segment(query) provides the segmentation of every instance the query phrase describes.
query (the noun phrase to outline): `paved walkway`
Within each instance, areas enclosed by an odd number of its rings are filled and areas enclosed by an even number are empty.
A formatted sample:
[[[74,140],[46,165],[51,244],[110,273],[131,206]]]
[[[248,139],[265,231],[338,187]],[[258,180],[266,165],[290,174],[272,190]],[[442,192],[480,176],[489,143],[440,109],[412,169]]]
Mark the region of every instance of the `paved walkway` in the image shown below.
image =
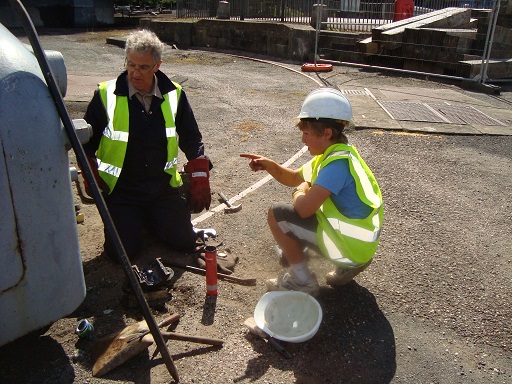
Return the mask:
[[[356,127],[361,129],[368,128],[428,133],[470,135],[512,135],[512,101],[510,97],[506,98],[492,95],[476,94],[469,95],[459,88],[455,87],[451,89],[439,88],[425,88],[397,86],[375,87],[364,88],[355,82],[346,85],[342,80],[330,82],[344,92],[354,107],[354,120]],[[98,82],[105,80],[105,75],[68,75],[68,85],[65,99],[71,101],[89,101]],[[124,38],[121,36],[107,38],[107,43],[120,46],[124,45]],[[300,66],[284,65],[273,63],[296,71],[298,76],[300,72]],[[319,78],[316,74],[302,73],[321,85]],[[323,73],[319,76],[337,79],[332,73]]]
[[[354,116],[356,126],[363,128],[375,128],[416,132],[473,135],[483,134],[490,135],[512,135],[512,104],[506,100],[486,95],[494,103],[481,99],[476,99],[456,90],[421,88],[390,87],[375,89],[344,89],[340,87],[347,95],[353,106],[355,111],[364,111]]]

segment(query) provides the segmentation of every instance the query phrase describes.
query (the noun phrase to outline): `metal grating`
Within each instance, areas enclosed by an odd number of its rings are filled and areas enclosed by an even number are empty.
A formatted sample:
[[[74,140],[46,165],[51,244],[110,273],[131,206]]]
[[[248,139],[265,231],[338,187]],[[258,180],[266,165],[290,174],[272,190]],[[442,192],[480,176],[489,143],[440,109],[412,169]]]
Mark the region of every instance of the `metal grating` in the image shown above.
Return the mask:
[[[477,109],[471,106],[464,106],[445,104],[431,104],[430,106],[446,117],[451,122],[455,124],[476,124],[488,126],[495,126],[499,125],[506,126],[504,123],[491,117]]]
[[[379,103],[384,110],[395,120],[414,121],[447,123],[446,119],[439,115],[425,104],[424,103],[393,101],[379,101]]]
[[[471,106],[467,106],[447,104],[433,104],[414,102],[392,101],[378,101],[382,108],[395,120],[425,122],[444,123],[465,125],[474,124],[489,126],[508,126],[507,122],[504,122],[490,116]]]

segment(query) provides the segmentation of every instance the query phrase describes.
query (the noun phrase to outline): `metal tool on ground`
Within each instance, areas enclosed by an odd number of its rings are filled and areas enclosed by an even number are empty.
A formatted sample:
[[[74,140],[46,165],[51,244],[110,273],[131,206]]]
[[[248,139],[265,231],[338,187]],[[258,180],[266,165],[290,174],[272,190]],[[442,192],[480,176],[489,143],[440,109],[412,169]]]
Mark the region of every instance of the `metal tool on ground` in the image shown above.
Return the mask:
[[[219,195],[222,202],[227,206],[224,210],[225,213],[234,213],[239,211],[242,209],[242,205],[241,203],[237,205],[236,206],[232,204],[222,192],[218,192],[218,196]]]
[[[162,320],[158,325],[158,327],[161,328],[179,321],[180,315],[178,314],[173,314]],[[151,332],[147,328],[145,331],[128,339],[126,342],[129,343],[137,339],[140,339]],[[142,322],[142,326],[147,325],[143,320]]]
[[[222,280],[232,283],[243,285],[256,285],[256,278],[239,278],[229,275],[221,273],[217,273],[217,277]],[[177,268],[183,269],[190,272],[201,275],[205,276],[207,272],[203,269],[187,265],[182,265],[171,262],[164,260],[164,264],[166,264],[172,267]]]
[[[97,341],[93,347],[92,356],[96,359],[93,368],[93,376],[100,377],[111,371],[125,362],[148,348],[154,341],[145,321],[142,321],[128,326],[120,332]],[[172,340],[185,341],[215,346],[223,346],[224,340],[220,339],[189,335],[173,332],[160,332],[165,341]],[[161,327],[175,323],[179,318],[179,314],[173,314],[157,325]],[[153,356],[159,351],[158,346]]]
[[[269,344],[277,351],[286,358],[291,358],[291,354],[275,339],[266,333],[260,328],[257,326],[253,317],[251,317],[245,320],[244,325],[248,328],[251,333],[260,337],[265,340]]]
[[[224,340],[220,339],[189,335],[173,332],[162,332],[162,336],[167,340],[174,340],[185,341],[216,346],[221,346],[224,344]],[[146,335],[150,337],[152,335]]]
[[[174,271],[170,268],[164,266],[161,261],[161,258],[155,258],[148,266],[144,268],[140,268],[136,265],[132,265],[133,270],[138,279],[143,291],[153,291],[158,289],[167,282],[172,279],[174,275]]]
[[[153,343],[153,339],[144,339],[150,332],[146,321],[142,321],[129,325],[119,332],[110,335],[95,341],[91,349],[91,355],[94,362],[92,369],[93,376],[98,377],[102,376],[144,350]],[[158,325],[159,328],[169,325],[179,320],[179,314],[173,314],[162,320]]]
[[[179,381],[179,374],[157,325],[141,288],[137,281],[130,262],[116,229],[86,156],[71,119],[68,113],[62,96],[59,89],[48,60],[42,47],[35,27],[27,11],[20,0],[8,0],[19,18],[27,35],[45,80],[74,152],[78,163],[84,172],[84,176],[89,186],[108,235],[113,241],[115,252],[126,275],[132,286],[150,330],[161,352],[162,358],[170,374],[175,381]]]

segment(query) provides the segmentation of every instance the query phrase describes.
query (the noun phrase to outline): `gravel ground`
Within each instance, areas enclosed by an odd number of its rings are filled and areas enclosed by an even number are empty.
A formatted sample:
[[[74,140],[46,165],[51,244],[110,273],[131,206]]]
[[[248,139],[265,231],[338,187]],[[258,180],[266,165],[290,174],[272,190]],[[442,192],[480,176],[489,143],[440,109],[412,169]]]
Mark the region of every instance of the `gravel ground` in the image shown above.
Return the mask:
[[[167,343],[183,383],[510,383],[512,376],[511,265],[512,136],[468,136],[409,134],[375,129],[351,131],[350,138],[376,175],[383,192],[386,210],[382,241],[371,267],[347,286],[336,288],[326,286],[324,276],[331,268],[317,255],[312,255],[311,265],[322,287],[319,299],[324,316],[320,329],[312,340],[298,344],[284,343],[293,358],[286,359],[242,326],[265,291],[264,279],[275,277],[280,269],[273,252],[273,241],[266,225],[266,212],[272,201],[289,200],[290,190],[271,180],[242,198],[243,210],[231,216],[220,211],[207,218],[196,214],[197,226],[214,228],[223,244],[219,249],[240,257],[234,276],[257,278],[257,286],[245,286],[219,281],[219,295],[213,302],[205,296],[204,277],[176,269],[170,290],[172,299],[151,309],[158,320],[168,313],[181,314],[177,332],[225,339],[225,345],[219,349],[179,340]],[[162,69],[183,84],[201,127],[208,153],[215,165],[211,177],[212,192],[234,196],[265,177],[263,173],[251,173],[245,161],[237,156],[243,152],[256,152],[284,163],[303,147],[289,117],[296,115],[304,96],[318,85],[305,76],[267,63],[211,52],[168,50]],[[86,219],[78,228],[88,296],[76,311],[39,331],[0,348],[0,383],[162,383],[172,381],[159,355],[152,360],[153,346],[103,377],[95,378],[91,375],[93,342],[81,340],[73,333],[78,319],[86,318],[93,322],[99,338],[143,318],[138,307],[126,307],[121,288],[124,278],[121,268],[102,258],[102,223],[94,205],[81,205]],[[106,36],[127,31],[103,31],[72,33],[54,32],[40,36],[44,48],[63,52],[69,76],[115,76],[123,64],[122,49],[104,44]],[[335,72],[323,77],[340,86],[363,87],[445,88],[458,90],[457,85],[362,71],[354,68],[336,67]],[[164,260],[182,257],[151,241],[139,264],[157,256]],[[81,118],[87,104],[83,100],[66,98],[71,118]],[[297,167],[310,158],[306,153],[291,166]],[[475,99],[488,101],[495,98],[475,94]],[[511,94],[503,91],[501,98],[512,102]],[[279,63],[298,69],[297,63]],[[77,163],[70,152],[70,165]]]

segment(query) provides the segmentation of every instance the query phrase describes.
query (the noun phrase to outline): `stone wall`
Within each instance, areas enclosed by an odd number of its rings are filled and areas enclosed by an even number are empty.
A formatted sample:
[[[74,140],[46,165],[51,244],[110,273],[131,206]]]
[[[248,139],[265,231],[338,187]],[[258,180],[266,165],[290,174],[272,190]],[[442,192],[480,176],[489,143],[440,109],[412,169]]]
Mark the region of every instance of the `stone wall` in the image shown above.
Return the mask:
[[[195,21],[166,21],[148,18],[140,20],[140,27],[152,30],[164,41],[184,49],[194,46],[199,47],[207,47],[222,50],[235,50],[260,54],[282,59],[287,59],[300,62],[310,60],[310,55],[314,50],[315,29],[306,25],[288,25],[281,23],[207,19],[203,19]]]

